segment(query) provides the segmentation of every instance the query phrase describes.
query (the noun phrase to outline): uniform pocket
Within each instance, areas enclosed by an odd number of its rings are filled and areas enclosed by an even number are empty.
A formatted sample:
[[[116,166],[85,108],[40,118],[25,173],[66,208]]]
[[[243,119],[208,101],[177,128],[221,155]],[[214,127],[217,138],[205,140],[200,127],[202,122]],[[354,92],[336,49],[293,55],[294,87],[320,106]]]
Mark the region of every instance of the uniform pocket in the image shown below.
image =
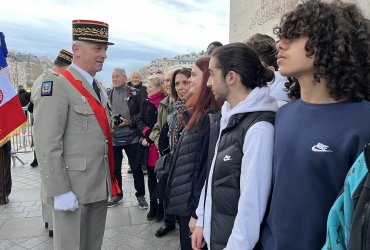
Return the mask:
[[[65,157],[65,162],[67,171],[86,171],[86,158],[82,158],[72,157],[71,158]]]
[[[86,197],[86,174],[87,176],[86,167],[86,158],[80,157],[65,157],[65,160],[66,168],[70,183],[73,193],[77,196],[79,201],[81,201],[82,197]]]
[[[75,131],[78,133],[82,133],[80,132],[86,133],[88,130],[88,124],[90,117],[95,114],[94,113],[90,106],[86,105],[76,104],[77,105],[73,105],[73,110],[71,116],[71,123],[73,127],[71,131]]]

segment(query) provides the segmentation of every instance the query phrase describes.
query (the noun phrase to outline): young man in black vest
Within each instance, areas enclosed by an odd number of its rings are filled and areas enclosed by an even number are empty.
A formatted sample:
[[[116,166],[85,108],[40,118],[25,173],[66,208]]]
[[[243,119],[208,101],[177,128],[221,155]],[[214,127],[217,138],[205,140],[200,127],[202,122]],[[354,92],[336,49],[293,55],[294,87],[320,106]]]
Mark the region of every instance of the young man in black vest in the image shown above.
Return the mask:
[[[274,73],[263,66],[256,52],[250,47],[241,43],[233,43],[221,47],[213,52],[209,65],[210,77],[209,83],[216,98],[225,101],[221,111],[220,131],[206,183],[203,188],[198,208],[195,212],[198,216],[197,224],[192,235],[192,249],[202,249],[207,242],[209,249],[252,249],[258,240],[260,225],[263,219],[270,193],[274,128],[273,123],[277,105],[276,101],[271,97],[266,83],[273,79]]]

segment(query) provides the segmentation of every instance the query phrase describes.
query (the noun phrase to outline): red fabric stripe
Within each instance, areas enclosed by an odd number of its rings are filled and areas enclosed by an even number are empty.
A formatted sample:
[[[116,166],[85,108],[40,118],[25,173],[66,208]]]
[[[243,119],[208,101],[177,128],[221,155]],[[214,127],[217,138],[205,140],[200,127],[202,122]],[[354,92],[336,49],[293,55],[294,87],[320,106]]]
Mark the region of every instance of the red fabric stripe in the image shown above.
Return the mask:
[[[72,24],[95,24],[102,25],[108,27],[108,24],[104,22],[91,20],[74,20],[73,19]]]
[[[116,196],[120,193],[120,189],[117,181],[114,174],[114,162],[113,151],[112,138],[111,134],[108,119],[104,107],[84,88],[81,81],[75,80],[70,72],[66,70],[59,73],[67,78],[70,82],[83,96],[87,97],[88,102],[94,113],[102,130],[105,135],[108,142],[108,154],[109,164],[111,179],[112,192],[112,196]]]
[[[3,139],[15,130],[20,126],[27,121],[27,119],[25,115],[17,95],[15,95],[15,96],[5,103],[0,107],[0,141]]]

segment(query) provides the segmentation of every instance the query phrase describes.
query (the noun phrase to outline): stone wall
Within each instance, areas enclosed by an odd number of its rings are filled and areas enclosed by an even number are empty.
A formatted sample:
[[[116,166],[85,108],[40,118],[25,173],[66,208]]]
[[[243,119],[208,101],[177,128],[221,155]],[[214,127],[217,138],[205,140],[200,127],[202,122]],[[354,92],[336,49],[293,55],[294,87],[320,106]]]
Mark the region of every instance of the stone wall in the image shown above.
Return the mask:
[[[255,33],[262,33],[272,35],[272,28],[277,25],[282,15],[293,8],[303,0],[230,0],[230,15],[229,38],[229,42],[242,42]],[[360,6],[366,16],[370,18],[370,0],[346,0],[349,2],[355,2]]]

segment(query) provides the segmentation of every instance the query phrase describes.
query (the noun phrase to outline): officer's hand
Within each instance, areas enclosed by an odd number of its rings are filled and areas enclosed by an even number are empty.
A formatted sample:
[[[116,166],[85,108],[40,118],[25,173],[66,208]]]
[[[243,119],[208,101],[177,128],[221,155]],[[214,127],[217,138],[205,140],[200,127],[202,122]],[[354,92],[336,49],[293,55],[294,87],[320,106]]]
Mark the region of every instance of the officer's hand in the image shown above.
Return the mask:
[[[205,245],[206,244],[203,237],[203,228],[198,226],[196,226],[191,236],[191,238],[192,246],[193,250],[201,250]]]
[[[76,195],[71,191],[61,195],[54,196],[54,209],[57,211],[69,211],[73,212],[77,210],[78,208],[78,201]]]

